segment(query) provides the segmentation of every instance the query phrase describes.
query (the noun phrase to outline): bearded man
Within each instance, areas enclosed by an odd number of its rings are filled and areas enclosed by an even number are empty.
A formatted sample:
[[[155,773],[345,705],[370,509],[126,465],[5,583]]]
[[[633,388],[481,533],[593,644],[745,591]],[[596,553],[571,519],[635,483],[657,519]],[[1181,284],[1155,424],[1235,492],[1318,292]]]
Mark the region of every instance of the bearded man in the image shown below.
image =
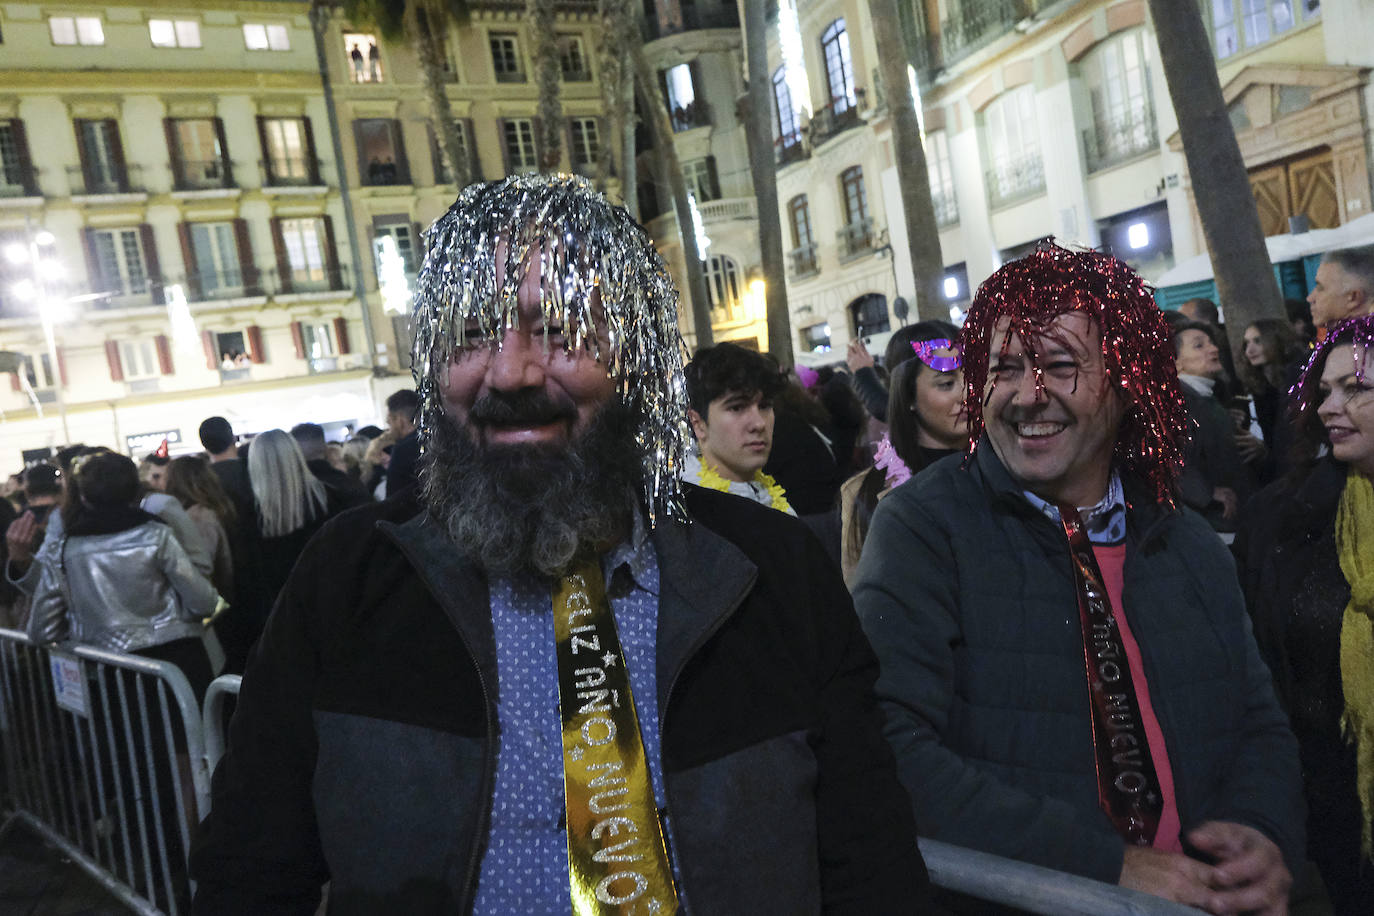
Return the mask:
[[[418,503],[393,500],[345,515],[322,531],[300,560],[248,665],[225,756],[213,778],[213,807],[193,856],[197,914],[313,913],[328,880],[330,913],[601,913],[910,912],[922,910],[929,888],[911,817],[871,693],[877,667],[841,581],[797,520],[713,491],[680,492],[686,413],[675,294],[660,257],[641,228],[577,177],[521,176],[469,188],[429,232],[416,298],[415,366],[425,455]]]
[[[1231,556],[1204,520],[1179,504],[1178,484],[1187,429],[1168,327],[1141,278],[1112,256],[1048,245],[994,273],[978,291],[960,338],[972,454],[946,457],[894,491],[877,507],[858,569],[854,600],[883,667],[877,690],[887,713],[886,729],[921,825],[932,837],[1143,891],[1219,914],[1286,912],[1287,892],[1303,851],[1303,806],[1296,744],[1252,635]]]

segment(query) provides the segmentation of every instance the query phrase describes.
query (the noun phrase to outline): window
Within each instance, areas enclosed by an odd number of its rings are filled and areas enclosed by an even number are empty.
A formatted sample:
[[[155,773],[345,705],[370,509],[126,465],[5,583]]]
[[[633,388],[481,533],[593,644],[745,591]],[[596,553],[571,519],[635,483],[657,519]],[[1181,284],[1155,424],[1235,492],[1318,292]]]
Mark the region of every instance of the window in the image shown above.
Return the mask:
[[[849,41],[844,19],[837,19],[828,26],[822,36],[822,52],[830,98],[829,106],[835,115],[841,114],[856,105],[856,95]]]
[[[239,253],[233,224],[228,222],[189,224],[189,236],[193,263],[192,267],[196,275],[192,284],[207,299],[220,298],[240,294],[244,285]]]
[[[891,330],[886,297],[877,293],[869,293],[855,300],[849,307],[855,337],[866,337]]]
[[[58,45],[74,45],[99,46],[105,44],[102,23],[98,17],[50,16],[48,20],[52,43]]]
[[[411,182],[401,137],[399,122],[391,119],[362,119],[354,122],[360,161],[360,170],[364,185],[403,185]]]
[[[288,31],[286,25],[278,24],[246,23],[242,27],[246,50],[254,51],[260,50],[279,51],[290,51],[290,44]]]
[[[564,81],[569,82],[583,82],[590,81],[591,75],[590,68],[581,37],[573,35],[559,35],[558,40],[561,73]]]
[[[160,365],[154,340],[150,339],[120,341],[118,347],[124,379],[130,381],[157,377],[160,373]]]
[[[1090,172],[1158,148],[1150,84],[1150,43],[1143,28],[1105,40],[1084,58],[1079,68],[1089,93],[1093,121],[1092,130],[1084,132],[1088,167]]]
[[[92,230],[89,235],[98,276],[93,280],[97,291],[117,296],[124,295],[141,295],[150,291],[150,284],[140,230],[133,228],[107,230]]]
[[[302,322],[301,327],[302,337],[306,357],[311,360],[319,360],[337,356],[339,352],[333,329],[329,323]],[[328,365],[320,368],[333,368]]]
[[[525,76],[520,54],[518,39],[516,35],[495,33],[490,36],[490,45],[496,82],[525,82]]]
[[[278,224],[287,264],[283,266],[289,271],[290,288],[294,290],[326,288],[328,280],[328,263],[325,250],[326,232],[322,218],[281,219]]]
[[[804,248],[813,246],[812,230],[809,215],[809,205],[808,198],[804,195],[795,196],[788,204],[789,224],[792,235],[793,244],[795,248]]]
[[[201,48],[200,23],[194,20],[151,19],[148,23],[151,42],[154,47],[163,48]]]
[[[1033,85],[1024,85],[1003,94],[987,106],[983,114],[983,136],[989,169],[986,177],[990,201],[994,206],[1044,190],[1044,173],[1040,152]]]
[[[958,222],[958,211],[953,180],[947,136],[944,130],[930,132],[926,135],[924,147],[927,161],[928,177],[937,224],[942,227],[952,225]]]
[[[829,323],[821,322],[801,329],[802,348],[803,352],[822,353],[831,351],[831,328]]]
[[[706,282],[710,307],[726,311],[731,316],[739,306],[741,298],[741,286],[740,273],[736,262],[728,257],[716,255],[709,258],[706,265]]]
[[[259,125],[268,185],[307,185],[319,183],[308,121],[304,118],[260,118]]]
[[[504,134],[508,171],[513,172],[535,169],[538,165],[533,124],[532,119],[505,119],[504,124]]]
[[[791,91],[786,79],[786,67],[780,67],[773,73],[772,84],[780,148],[785,149],[801,142],[800,125],[792,103]]]
[[[77,119],[75,123],[81,159],[80,171],[84,180],[84,191],[89,194],[116,193],[128,190],[128,180],[116,121],[112,119],[91,120]]]
[[[455,123],[459,144],[457,154],[467,167],[469,181],[473,182],[480,181],[480,163],[473,146],[471,124],[465,119],[456,119]],[[430,131],[432,161],[434,165],[436,176],[436,183],[443,184],[454,183],[454,178],[444,161],[438,137],[431,126]]]
[[[674,66],[662,73],[670,119],[675,132],[708,125],[709,119],[706,105],[699,92],[700,80],[695,61]]]
[[[714,157],[709,156],[684,162],[682,168],[687,188],[699,203],[721,198]]]
[[[571,144],[570,157],[572,165],[575,170],[594,166],[600,155],[600,142],[597,118],[572,118],[570,124]]]
[[[170,157],[176,190],[192,190],[233,186],[222,142],[222,127],[217,119],[168,119],[167,124]]]
[[[1319,14],[1320,0],[1211,0],[1211,20],[1216,59],[1224,59],[1243,49],[1258,46],[1290,30],[1300,20],[1307,21]]]
[[[36,355],[23,355],[23,372],[31,387],[36,391],[49,390],[55,388],[58,380],[57,375],[54,371],[49,354],[44,353]]]
[[[33,172],[22,122],[16,119],[0,120],[0,197],[22,197],[36,194]]]
[[[861,166],[854,166],[842,172],[841,179],[846,223],[851,226],[860,225],[868,220],[866,193]]]
[[[380,273],[381,240],[388,236],[394,241],[397,253],[404,263],[407,273],[413,274],[418,271],[419,261],[411,225],[407,223],[394,223],[390,224],[377,224],[374,233],[374,256]]]
[[[345,56],[349,61],[351,81],[355,83],[378,83],[384,80],[377,41],[375,35],[360,33],[344,33]]]

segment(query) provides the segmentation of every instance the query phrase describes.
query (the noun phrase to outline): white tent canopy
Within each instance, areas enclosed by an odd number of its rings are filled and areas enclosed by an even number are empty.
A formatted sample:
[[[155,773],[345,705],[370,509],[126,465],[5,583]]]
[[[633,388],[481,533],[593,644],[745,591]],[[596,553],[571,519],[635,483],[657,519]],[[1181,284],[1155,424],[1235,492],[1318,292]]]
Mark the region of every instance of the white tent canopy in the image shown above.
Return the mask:
[[[1267,237],[1265,241],[1271,263],[1292,261],[1331,250],[1374,243],[1374,212],[1332,229],[1318,229],[1298,234],[1286,234]],[[1154,285],[1161,288],[1209,280],[1215,276],[1208,254],[1204,252],[1181,262],[1157,279]]]

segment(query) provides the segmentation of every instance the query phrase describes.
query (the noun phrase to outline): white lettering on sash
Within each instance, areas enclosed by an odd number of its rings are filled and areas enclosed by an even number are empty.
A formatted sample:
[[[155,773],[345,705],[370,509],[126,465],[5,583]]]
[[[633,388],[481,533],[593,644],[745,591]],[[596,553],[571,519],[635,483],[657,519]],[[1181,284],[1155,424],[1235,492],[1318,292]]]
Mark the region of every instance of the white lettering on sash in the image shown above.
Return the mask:
[[[574,683],[575,689],[582,690],[592,689],[606,682],[606,673],[604,669],[592,667],[574,670],[574,677],[580,677],[585,679]]]
[[[585,721],[581,727],[581,735],[584,741],[591,747],[598,747],[609,743],[615,739],[617,732],[616,725],[610,718],[603,716],[597,716]],[[604,731],[604,735],[596,736],[595,725]]]
[[[595,839],[600,839],[603,833],[608,833],[612,837],[618,836],[623,831],[631,833],[638,833],[638,827],[631,818],[620,816],[613,816],[597,822],[590,834]],[[619,767],[618,763],[613,765]]]
[[[577,691],[577,698],[585,702],[578,710],[578,715],[587,715],[594,712],[608,712],[611,708],[608,702],[611,692],[608,688]]]
[[[607,804],[611,799],[628,795],[629,790],[627,786],[621,786],[604,790],[593,795],[590,799],[588,806],[593,813],[600,815],[629,808],[630,804],[626,802],[621,802],[614,804]]]
[[[631,902],[640,896],[647,888],[648,881],[644,876],[636,872],[623,871],[609,875],[597,883],[595,890],[595,894],[599,902],[611,905],[620,905]],[[617,894],[613,892],[611,885],[623,879],[629,879],[633,884],[633,888],[625,893]]]
[[[610,862],[635,862],[640,861],[644,858],[642,853],[627,853],[623,851],[639,843],[639,838],[631,837],[622,841],[600,849],[593,853],[593,861],[601,863]]]
[[[585,639],[581,636],[571,635],[571,649],[573,656],[579,653],[579,647],[588,649],[596,653],[600,653],[599,637],[594,636],[589,639]]]

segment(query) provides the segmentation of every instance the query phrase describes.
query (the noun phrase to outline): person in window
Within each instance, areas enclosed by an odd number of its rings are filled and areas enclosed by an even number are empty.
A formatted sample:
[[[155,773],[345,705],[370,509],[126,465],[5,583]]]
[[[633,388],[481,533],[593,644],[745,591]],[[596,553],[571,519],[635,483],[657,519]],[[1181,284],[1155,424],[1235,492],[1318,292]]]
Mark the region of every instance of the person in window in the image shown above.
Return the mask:
[[[359,43],[355,43],[352,47],[349,54],[355,82],[362,82],[366,81],[365,59]]]
[[[380,59],[378,47],[375,40],[370,42],[367,56],[368,62],[370,79],[374,82],[380,82],[382,78],[381,74]]]

